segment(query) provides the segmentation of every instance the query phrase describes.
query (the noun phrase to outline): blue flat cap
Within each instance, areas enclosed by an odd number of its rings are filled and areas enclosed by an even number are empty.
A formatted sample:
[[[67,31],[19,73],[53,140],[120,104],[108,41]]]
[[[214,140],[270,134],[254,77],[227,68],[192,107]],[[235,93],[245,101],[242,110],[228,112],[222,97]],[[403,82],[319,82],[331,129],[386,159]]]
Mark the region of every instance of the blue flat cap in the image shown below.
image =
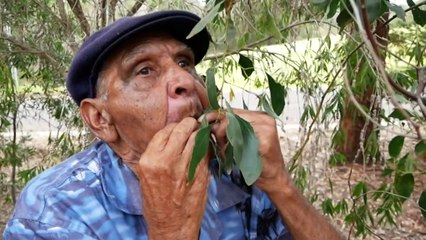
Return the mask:
[[[172,10],[154,12],[143,16],[131,17],[124,17],[90,35],[84,42],[74,57],[68,73],[66,86],[71,96],[78,106],[84,98],[94,98],[96,94],[96,82],[100,71],[105,60],[112,51],[124,41],[136,35],[141,36],[145,33],[154,31],[167,33],[186,44],[193,50],[196,64],[200,62],[208,50],[210,38],[209,32],[205,29],[189,39],[185,39],[192,29],[200,20],[198,16],[186,11]]]

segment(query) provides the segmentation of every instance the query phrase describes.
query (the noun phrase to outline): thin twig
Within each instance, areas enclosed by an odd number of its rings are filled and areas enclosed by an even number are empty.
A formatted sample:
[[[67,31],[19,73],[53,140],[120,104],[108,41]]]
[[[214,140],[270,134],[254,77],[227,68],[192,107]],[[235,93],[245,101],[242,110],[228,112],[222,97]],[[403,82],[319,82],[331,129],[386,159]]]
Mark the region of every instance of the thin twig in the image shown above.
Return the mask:
[[[136,14],[137,12],[146,1],[147,0],[137,0],[130,10],[128,11],[127,16],[132,16]]]
[[[91,31],[90,28],[90,26],[84,14],[84,12],[81,5],[79,0],[67,0],[68,3],[71,9],[75,16],[78,20],[80,24],[81,28],[86,35],[89,36]]]
[[[6,40],[7,41],[11,43],[17,47],[22,49],[24,54],[25,53],[33,53],[40,57],[42,59],[48,62],[54,66],[62,75],[66,72],[59,62],[46,51],[37,49],[33,46],[29,46],[24,42],[18,40],[11,36],[7,36],[4,32],[0,32],[0,39]]]

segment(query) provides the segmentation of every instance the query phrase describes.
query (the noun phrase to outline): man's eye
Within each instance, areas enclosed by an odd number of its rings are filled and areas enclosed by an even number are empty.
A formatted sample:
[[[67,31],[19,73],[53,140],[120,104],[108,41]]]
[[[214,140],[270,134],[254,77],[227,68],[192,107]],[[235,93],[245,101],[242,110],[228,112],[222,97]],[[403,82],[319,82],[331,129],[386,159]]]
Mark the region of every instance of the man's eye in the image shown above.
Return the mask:
[[[145,67],[141,69],[140,69],[138,73],[142,75],[146,75],[150,74],[151,70],[149,67]]]
[[[190,66],[190,62],[187,60],[179,60],[178,63],[179,66],[183,68]]]

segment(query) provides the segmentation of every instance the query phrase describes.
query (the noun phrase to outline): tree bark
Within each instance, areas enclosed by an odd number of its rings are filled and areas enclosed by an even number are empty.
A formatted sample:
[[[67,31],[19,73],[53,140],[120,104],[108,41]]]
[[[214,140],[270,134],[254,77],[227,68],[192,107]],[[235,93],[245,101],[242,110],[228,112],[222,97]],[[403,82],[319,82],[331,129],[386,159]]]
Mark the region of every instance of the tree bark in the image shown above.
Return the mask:
[[[374,128],[374,124],[363,116],[351,101],[349,96],[345,96],[343,115],[340,121],[340,129],[343,133],[343,138],[341,143],[337,144],[335,150],[346,156],[347,163],[370,164],[379,161],[380,153],[378,147],[379,130]],[[370,110],[370,116],[374,119],[380,122],[379,116],[381,108],[380,107],[381,98],[376,94],[375,89],[376,82],[375,75],[363,74],[364,68],[370,68],[365,58],[361,57],[355,65],[349,66],[351,63],[348,64],[348,71],[353,71],[347,75],[354,77],[349,81],[354,88],[355,98],[360,104]],[[376,28],[376,40],[380,45],[382,49],[387,48],[389,28],[385,23],[388,18],[388,13],[386,13],[377,21]],[[369,141],[371,135],[376,133],[377,141]],[[372,147],[378,151],[368,152],[367,150],[372,148],[371,144],[376,144]],[[384,63],[385,56],[384,51],[380,51]],[[359,91],[360,88],[364,88],[363,90]]]

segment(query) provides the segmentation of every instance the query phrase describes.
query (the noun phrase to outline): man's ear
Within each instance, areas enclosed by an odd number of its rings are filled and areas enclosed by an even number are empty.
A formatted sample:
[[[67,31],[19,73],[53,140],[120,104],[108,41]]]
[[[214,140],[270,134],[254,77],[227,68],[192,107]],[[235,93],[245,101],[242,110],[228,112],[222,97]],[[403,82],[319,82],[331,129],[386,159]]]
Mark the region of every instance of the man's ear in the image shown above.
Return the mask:
[[[108,143],[114,142],[118,140],[118,136],[117,132],[110,115],[103,107],[103,105],[100,99],[92,99],[88,98],[81,101],[80,107],[80,113],[84,121],[93,133],[99,138],[104,141]]]

